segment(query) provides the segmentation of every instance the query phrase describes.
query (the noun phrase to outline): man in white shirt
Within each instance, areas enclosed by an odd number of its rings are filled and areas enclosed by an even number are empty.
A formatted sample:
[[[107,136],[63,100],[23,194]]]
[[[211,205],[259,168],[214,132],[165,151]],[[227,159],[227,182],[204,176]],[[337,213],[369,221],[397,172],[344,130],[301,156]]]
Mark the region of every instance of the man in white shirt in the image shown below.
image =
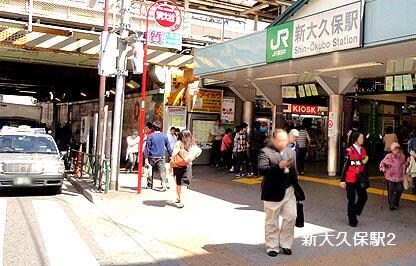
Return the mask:
[[[171,127],[170,130],[169,134],[167,135],[170,146],[173,151],[173,149],[175,144],[177,140],[176,132],[176,128],[175,127]]]
[[[126,168],[131,174],[137,163],[139,147],[139,138],[137,135],[137,131],[133,130],[130,136],[127,137],[127,147],[126,156],[128,160],[128,164]]]

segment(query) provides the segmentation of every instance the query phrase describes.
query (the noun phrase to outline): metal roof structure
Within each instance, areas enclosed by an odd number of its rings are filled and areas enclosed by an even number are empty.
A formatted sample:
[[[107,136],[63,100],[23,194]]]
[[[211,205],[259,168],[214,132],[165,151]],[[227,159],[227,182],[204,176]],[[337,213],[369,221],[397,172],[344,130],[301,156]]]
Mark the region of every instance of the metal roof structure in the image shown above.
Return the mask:
[[[219,14],[237,17],[247,18],[252,19],[256,19],[256,18],[260,21],[271,22],[279,16],[289,7],[297,0],[189,0],[189,7],[192,9],[206,11]],[[184,3],[184,0],[176,0],[175,2],[180,5]]]

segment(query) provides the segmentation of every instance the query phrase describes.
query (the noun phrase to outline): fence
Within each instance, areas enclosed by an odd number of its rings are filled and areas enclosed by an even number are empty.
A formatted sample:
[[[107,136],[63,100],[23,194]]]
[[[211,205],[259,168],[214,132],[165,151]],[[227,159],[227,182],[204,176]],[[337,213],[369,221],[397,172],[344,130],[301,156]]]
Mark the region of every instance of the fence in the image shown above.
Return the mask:
[[[95,187],[99,190],[104,190],[105,193],[107,193],[109,189],[110,175],[110,159],[102,159],[101,156],[84,152],[79,151],[74,149],[70,149],[67,154],[65,161],[66,166],[70,173],[78,177],[83,178],[88,178],[92,180]]]

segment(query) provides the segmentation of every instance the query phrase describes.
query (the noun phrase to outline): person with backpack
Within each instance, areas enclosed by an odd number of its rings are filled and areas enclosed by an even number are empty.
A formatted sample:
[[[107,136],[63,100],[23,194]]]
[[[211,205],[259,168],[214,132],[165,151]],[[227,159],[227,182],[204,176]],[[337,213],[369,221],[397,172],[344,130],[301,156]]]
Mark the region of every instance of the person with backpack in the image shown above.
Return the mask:
[[[392,211],[396,210],[399,206],[399,202],[404,189],[403,184],[403,171],[406,165],[406,159],[398,142],[393,142],[390,146],[391,152],[385,156],[385,157],[381,162],[379,168],[381,172],[383,172],[387,181],[388,199],[390,210]]]
[[[260,150],[265,147],[266,134],[265,133],[261,131],[261,124],[259,121],[255,121],[254,124],[253,129],[250,133],[249,143],[250,145],[250,158],[252,158],[252,160],[250,160],[252,164],[252,171],[254,176],[258,176],[259,175],[258,171],[257,162],[258,155]]]
[[[178,208],[183,208],[184,206],[182,199],[182,186],[189,186],[192,178],[192,162],[203,152],[196,144],[193,136],[189,130],[185,129],[180,132],[177,141],[174,146],[171,159],[170,164],[173,169],[173,175],[175,179],[176,183],[176,190],[177,196],[176,203]]]

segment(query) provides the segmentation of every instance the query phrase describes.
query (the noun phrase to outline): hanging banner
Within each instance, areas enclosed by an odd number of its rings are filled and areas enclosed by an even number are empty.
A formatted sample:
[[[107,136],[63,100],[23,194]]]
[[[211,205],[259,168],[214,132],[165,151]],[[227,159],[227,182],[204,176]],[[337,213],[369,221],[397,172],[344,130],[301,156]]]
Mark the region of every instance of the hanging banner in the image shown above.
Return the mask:
[[[394,79],[393,76],[387,76],[385,79],[385,91],[392,92],[393,90],[394,83]]]
[[[296,91],[296,87],[294,86],[282,86],[282,98],[297,98]]]
[[[306,84],[304,85],[306,97],[307,96],[309,97],[312,96],[311,89],[310,88],[310,84]]]
[[[412,77],[409,73],[408,75],[403,75],[403,89],[406,91],[413,90],[413,82]]]
[[[204,112],[217,113],[221,113],[223,91],[221,90],[198,89],[194,91],[194,95],[190,95],[190,99],[191,103],[189,106],[190,106],[190,111],[195,112]]]
[[[305,92],[304,86],[303,85],[299,85],[298,88],[299,97],[302,98],[306,97]]]
[[[333,9],[275,26],[267,29],[267,36],[266,55],[267,63],[270,63],[294,58],[298,58],[332,52],[342,50],[360,47],[361,43],[361,0],[354,3]]]
[[[402,91],[403,89],[403,76],[399,75],[398,76],[394,76],[394,91]]]
[[[234,124],[235,120],[235,98],[233,97],[224,97],[222,101],[222,105],[221,118],[223,124]]]

